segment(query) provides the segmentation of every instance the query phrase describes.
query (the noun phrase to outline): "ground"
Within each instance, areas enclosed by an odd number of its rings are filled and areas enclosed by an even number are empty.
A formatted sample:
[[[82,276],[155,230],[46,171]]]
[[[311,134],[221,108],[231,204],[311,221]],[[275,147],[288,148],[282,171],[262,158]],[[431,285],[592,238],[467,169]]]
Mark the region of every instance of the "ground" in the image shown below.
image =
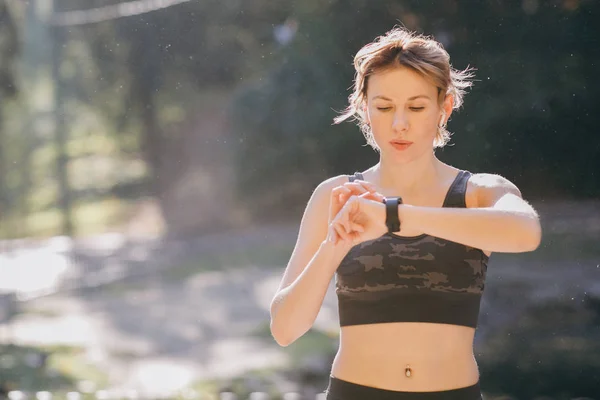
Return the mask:
[[[75,244],[63,239],[31,244],[21,243],[16,250],[0,253],[0,281],[4,291],[15,290],[20,294],[21,312],[3,327],[3,341],[23,345],[62,345],[82,347],[86,362],[105,373],[112,389],[132,390],[151,395],[179,389],[204,379],[237,376],[248,370],[283,368],[290,363],[294,345],[284,350],[268,338],[269,303],[277,286],[297,232],[297,225],[290,223],[167,243],[156,239],[131,242],[118,234],[100,236]],[[500,328],[534,305],[557,299],[584,302],[587,296],[600,296],[600,258],[597,244],[600,237],[600,204],[591,202],[565,205],[542,205],[538,208],[544,219],[544,241],[537,253],[519,255],[494,254],[490,263],[476,343],[479,347]],[[337,329],[336,300],[331,286],[314,329],[334,336]],[[81,383],[73,390],[92,390],[94,385]]]

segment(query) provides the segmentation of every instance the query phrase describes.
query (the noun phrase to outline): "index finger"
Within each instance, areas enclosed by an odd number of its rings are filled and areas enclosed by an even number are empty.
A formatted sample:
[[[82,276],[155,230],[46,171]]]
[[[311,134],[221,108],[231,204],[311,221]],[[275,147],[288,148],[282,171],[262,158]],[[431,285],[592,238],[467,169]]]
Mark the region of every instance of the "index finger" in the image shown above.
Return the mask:
[[[376,191],[375,190],[373,186],[367,182],[361,181],[356,181],[352,182],[348,182],[343,185],[349,188],[354,192],[357,192],[362,193],[365,191],[372,192]]]
[[[375,185],[367,181],[363,180],[354,180],[355,183],[358,183],[365,187],[366,187],[372,191],[376,191]]]

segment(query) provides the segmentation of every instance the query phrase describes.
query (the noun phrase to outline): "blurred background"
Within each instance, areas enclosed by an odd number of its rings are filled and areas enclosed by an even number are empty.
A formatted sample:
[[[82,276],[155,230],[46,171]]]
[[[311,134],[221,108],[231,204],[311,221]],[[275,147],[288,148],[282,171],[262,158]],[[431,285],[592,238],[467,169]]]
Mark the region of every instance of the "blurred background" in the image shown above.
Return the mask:
[[[336,301],[331,289],[313,329],[290,347],[279,348],[269,334],[269,304],[294,245],[303,208],[317,184],[328,177],[366,169],[378,160],[354,124],[332,125],[332,120],[345,106],[354,73],[352,59],[359,48],[398,24],[433,36],[445,45],[455,68],[476,67],[476,81],[461,110],[450,120],[451,145],[436,152],[440,159],[464,170],[498,173],[513,181],[542,216],[543,244],[533,253],[492,255],[475,346],[485,399],[600,399],[600,138],[599,127],[600,3],[593,0],[434,1],[398,0],[219,0],[0,0],[0,396],[43,398],[225,398],[314,399],[325,387],[338,336]]]

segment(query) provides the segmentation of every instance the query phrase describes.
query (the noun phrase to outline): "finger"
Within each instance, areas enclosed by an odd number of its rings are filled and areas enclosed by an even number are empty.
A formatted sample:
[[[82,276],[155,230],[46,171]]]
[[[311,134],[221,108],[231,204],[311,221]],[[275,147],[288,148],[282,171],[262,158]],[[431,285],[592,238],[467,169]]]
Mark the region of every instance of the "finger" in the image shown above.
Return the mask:
[[[328,228],[328,237],[330,241],[334,244],[336,244],[337,240],[337,235],[335,231],[332,227],[331,224]]]
[[[342,216],[342,221],[344,228],[348,234],[351,233],[351,225],[349,215],[349,213],[344,213]]]
[[[346,231],[344,227],[340,226],[340,230],[342,231],[343,237],[342,235],[342,240],[347,242],[352,240],[351,235],[351,233]]]
[[[359,197],[355,195],[351,195],[343,206],[340,211],[340,216],[344,216],[352,213],[354,206],[355,208],[355,203],[358,198]]]
[[[338,205],[344,203],[351,192],[350,189],[347,188],[343,186],[339,186],[341,187],[336,187],[332,192],[333,197]]]
[[[356,231],[351,234],[351,239],[353,244],[358,244],[364,241],[362,238],[363,232]]]
[[[349,188],[344,184],[345,185],[341,185],[334,188],[333,191],[335,193],[348,192],[349,190]]]
[[[342,209],[339,214],[339,222],[343,227],[345,231],[349,234],[353,231],[351,225],[355,212],[356,204],[358,197],[353,195],[346,203]]]
[[[333,228],[341,240],[347,240],[348,238],[348,233],[346,233],[345,228],[338,222],[333,224]]]
[[[375,197],[376,201],[381,202],[383,202],[385,200],[385,196],[384,196],[381,194],[377,192],[376,192],[372,195]]]
[[[348,211],[348,203],[346,202],[340,211],[337,216],[333,221],[336,227],[337,227],[341,230],[346,234],[350,233],[349,227],[347,223]]]
[[[361,198],[359,199],[371,200],[375,200],[373,194],[368,192],[363,194],[357,197]]]
[[[370,192],[367,197],[366,195],[365,198],[366,198],[380,202],[382,202],[385,198],[383,195],[377,192]]]
[[[360,183],[356,181],[352,182],[349,182],[344,184],[344,186],[350,189],[353,193],[358,194],[364,193],[369,191],[369,189]]]
[[[360,196],[361,195],[367,194],[370,196],[362,196],[365,198],[379,202],[383,202],[385,197],[376,191],[376,187],[368,182],[364,181],[355,181],[343,184],[348,189],[344,192],[345,196],[340,196],[339,205],[344,204],[342,203],[347,202],[348,198],[352,195]],[[340,191],[341,194],[341,188]]]
[[[371,192],[377,192],[377,190],[374,184],[371,183],[363,180],[356,180],[358,181],[353,181],[360,185],[368,191]]]
[[[352,191],[349,188],[343,187],[342,188],[340,196],[340,204],[343,203],[352,195]]]
[[[343,186],[338,186],[333,189],[331,193],[332,197],[336,199],[336,200],[339,199],[340,195],[343,193],[348,192],[349,189]]]
[[[343,215],[347,215],[348,221],[353,222],[357,215],[361,214],[361,208],[360,203],[363,201],[361,197],[353,195],[346,204],[343,209],[344,211]]]
[[[338,240],[338,236],[333,226],[330,226],[329,229],[329,233],[330,241],[334,244],[336,244]]]
[[[360,224],[356,223],[352,223],[351,226],[352,232],[355,233],[357,232],[362,233],[365,231],[364,227]]]
[[[375,185],[369,182],[362,180],[358,180],[360,183],[371,191],[376,191]]]

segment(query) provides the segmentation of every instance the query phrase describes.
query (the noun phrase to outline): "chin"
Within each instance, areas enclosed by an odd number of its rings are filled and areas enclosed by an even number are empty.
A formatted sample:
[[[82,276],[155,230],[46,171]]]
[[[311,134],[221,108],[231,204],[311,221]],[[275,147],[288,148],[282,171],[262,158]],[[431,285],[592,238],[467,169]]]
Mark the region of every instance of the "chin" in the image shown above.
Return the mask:
[[[386,154],[385,159],[393,162],[396,164],[408,164],[419,158],[411,154],[394,154],[393,152],[389,152],[393,154]]]
[[[381,155],[386,159],[393,162],[397,164],[407,164],[423,158],[428,158],[433,157],[434,154],[433,151],[415,151],[416,149],[408,149],[404,151],[398,151],[393,148]]]

